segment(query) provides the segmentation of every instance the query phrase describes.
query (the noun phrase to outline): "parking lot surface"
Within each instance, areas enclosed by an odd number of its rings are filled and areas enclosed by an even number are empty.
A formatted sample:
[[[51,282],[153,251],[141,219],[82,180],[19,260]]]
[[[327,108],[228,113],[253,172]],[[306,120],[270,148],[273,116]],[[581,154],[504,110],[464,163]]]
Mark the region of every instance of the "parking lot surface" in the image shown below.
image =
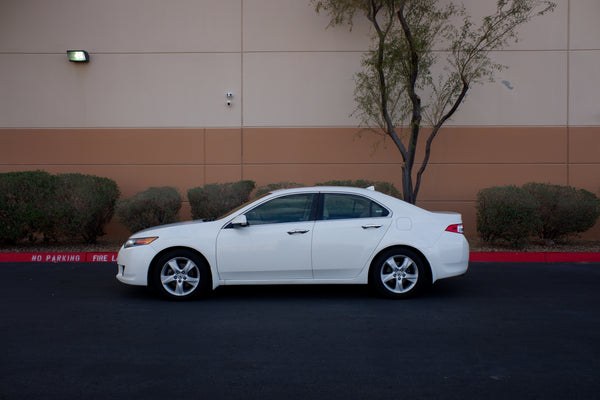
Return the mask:
[[[363,286],[275,286],[219,288],[209,299],[180,303],[161,300],[145,289],[120,285],[115,279],[115,264],[71,263],[0,263],[1,328],[0,399],[98,398],[263,399],[367,398],[470,399],[594,399],[600,394],[600,312],[600,264],[472,263],[466,276],[436,283],[430,291],[415,299],[397,301],[378,298]]]

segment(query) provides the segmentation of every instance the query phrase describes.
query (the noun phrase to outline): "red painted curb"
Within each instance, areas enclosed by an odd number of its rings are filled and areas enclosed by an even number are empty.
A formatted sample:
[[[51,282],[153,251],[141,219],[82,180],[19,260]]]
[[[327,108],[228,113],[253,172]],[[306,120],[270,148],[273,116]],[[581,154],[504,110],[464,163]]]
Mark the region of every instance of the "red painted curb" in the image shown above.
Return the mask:
[[[545,258],[543,253],[510,252],[471,252],[470,255],[469,260],[473,262],[544,262]]]
[[[54,263],[73,262],[116,262],[117,256],[117,252],[91,252],[65,253],[57,252],[55,253],[0,253],[0,262],[50,262]]]
[[[556,252],[533,252],[529,253],[525,252],[471,252],[469,260],[473,262],[540,262],[544,263],[559,262],[600,262],[600,253],[594,253],[576,252],[572,253]]]
[[[542,263],[563,262],[600,262],[600,253],[589,253],[581,252],[571,253],[549,252],[470,252],[470,262],[538,262]],[[72,262],[93,262],[112,263],[116,262],[117,256],[117,252],[58,253],[0,253],[0,262],[51,262],[55,263]]]

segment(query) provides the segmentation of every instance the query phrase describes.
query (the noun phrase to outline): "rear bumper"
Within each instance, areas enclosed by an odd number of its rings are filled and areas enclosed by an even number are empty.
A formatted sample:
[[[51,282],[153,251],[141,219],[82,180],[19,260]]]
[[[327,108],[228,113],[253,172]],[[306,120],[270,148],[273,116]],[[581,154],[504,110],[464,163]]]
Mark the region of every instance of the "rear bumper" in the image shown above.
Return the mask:
[[[469,245],[463,234],[445,232],[442,236],[437,246],[437,251],[429,257],[432,270],[432,282],[442,279],[462,275],[466,273],[468,269],[469,259]]]

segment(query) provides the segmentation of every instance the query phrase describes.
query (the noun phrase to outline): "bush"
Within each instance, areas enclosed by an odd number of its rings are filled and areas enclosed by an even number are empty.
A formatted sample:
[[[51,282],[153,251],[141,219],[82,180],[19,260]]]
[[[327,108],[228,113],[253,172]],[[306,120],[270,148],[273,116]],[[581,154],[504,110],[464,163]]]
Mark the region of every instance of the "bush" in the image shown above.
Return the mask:
[[[521,247],[525,245],[527,239],[538,231],[541,225],[539,209],[539,203],[533,195],[521,188],[514,186],[507,186],[503,187],[494,187],[481,190],[477,196],[477,229],[483,241],[489,243],[499,239],[506,240],[512,247]]]
[[[56,177],[46,172],[38,171],[9,172],[0,174],[0,240],[13,243],[26,238],[33,240],[38,233],[51,223],[49,219],[49,209],[53,203],[52,199],[57,185]]]
[[[117,184],[109,178],[73,173],[57,175],[59,183],[55,198],[54,220],[55,224],[54,228],[57,233],[69,237],[81,236],[86,243],[95,243],[98,237],[104,235],[104,227],[111,219],[114,213],[116,204],[120,193]]]
[[[220,184],[214,183],[188,190],[188,199],[190,203],[192,215],[192,219],[214,219],[247,202],[253,189],[255,188],[255,182],[250,180],[242,180],[242,181]]]
[[[255,198],[259,197],[265,194],[276,190],[283,189],[303,187],[304,185],[299,184],[294,182],[278,182],[280,183],[270,184],[258,187],[252,196]]]
[[[32,241],[41,234],[45,240],[56,239],[61,236],[75,237],[80,236],[87,242],[95,242],[97,237],[104,234],[103,227],[111,219],[119,192],[117,184],[109,179],[89,175],[73,174],[52,175],[43,171],[27,171],[0,174],[0,239],[13,243],[28,237]]]
[[[567,186],[555,185],[543,183],[528,183],[522,187],[529,193],[536,198],[540,206],[541,226],[536,234],[542,239],[554,240],[567,235],[584,232],[593,227],[597,221],[600,215],[600,201],[597,196],[588,191]]]
[[[182,206],[182,198],[175,188],[171,187],[152,187],[144,191],[136,193],[132,198],[118,202],[116,211],[121,221],[131,233],[137,232],[150,227],[177,222],[178,220],[178,213]]]
[[[344,181],[334,180],[321,183],[317,183],[316,186],[344,186],[364,188],[374,186],[377,191],[397,198],[402,200],[402,196],[401,194],[392,183],[380,181],[376,181],[364,180],[345,180]]]

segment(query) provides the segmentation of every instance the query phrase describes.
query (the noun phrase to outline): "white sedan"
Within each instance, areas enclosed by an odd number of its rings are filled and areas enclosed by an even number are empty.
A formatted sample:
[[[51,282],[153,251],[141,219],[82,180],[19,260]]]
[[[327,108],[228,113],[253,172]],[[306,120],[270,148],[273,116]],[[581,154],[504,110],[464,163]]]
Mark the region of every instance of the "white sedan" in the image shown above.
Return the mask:
[[[439,279],[462,275],[467,271],[469,251],[460,214],[431,212],[373,190],[345,187],[309,187],[274,191],[229,213],[225,216],[211,222],[193,221],[155,227],[134,234],[119,251],[117,280],[127,284],[155,287],[164,297],[182,300],[206,294],[220,285],[305,284],[369,284],[381,295],[392,298],[402,298],[412,296]]]

